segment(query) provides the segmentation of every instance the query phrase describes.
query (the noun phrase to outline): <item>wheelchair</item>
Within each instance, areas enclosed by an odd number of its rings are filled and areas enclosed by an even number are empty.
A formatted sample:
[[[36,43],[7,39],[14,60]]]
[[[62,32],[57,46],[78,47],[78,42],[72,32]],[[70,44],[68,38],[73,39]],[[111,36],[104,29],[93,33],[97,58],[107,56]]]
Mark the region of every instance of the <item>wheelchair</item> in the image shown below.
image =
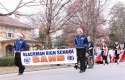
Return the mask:
[[[88,65],[88,68],[93,68],[94,66],[94,61],[93,57],[88,54],[90,53],[86,53],[85,62],[85,64],[86,70]],[[79,67],[80,69],[80,65],[79,60],[77,64],[75,64],[74,68],[78,69]]]

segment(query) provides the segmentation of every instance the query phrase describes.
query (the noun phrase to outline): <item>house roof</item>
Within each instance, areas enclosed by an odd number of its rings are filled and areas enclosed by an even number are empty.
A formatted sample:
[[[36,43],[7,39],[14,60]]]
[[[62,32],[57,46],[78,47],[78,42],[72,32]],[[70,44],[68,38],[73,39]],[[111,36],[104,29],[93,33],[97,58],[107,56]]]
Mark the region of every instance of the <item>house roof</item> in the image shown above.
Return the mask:
[[[6,25],[8,25],[16,27],[27,28],[33,28],[27,24],[26,24],[22,22],[12,18],[8,16],[0,16],[0,24],[3,25],[1,24]]]

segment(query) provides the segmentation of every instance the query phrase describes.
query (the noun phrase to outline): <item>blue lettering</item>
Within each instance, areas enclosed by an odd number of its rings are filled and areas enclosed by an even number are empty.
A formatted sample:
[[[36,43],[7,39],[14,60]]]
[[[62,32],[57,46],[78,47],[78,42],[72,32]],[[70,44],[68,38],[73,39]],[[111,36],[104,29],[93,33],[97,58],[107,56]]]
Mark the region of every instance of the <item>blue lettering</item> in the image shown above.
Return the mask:
[[[53,54],[56,54],[56,51],[53,51]]]
[[[40,55],[45,55],[45,52],[40,52]]]
[[[36,56],[45,55],[45,52],[31,52],[27,53],[23,53],[23,56]]]
[[[57,54],[70,54],[74,53],[73,49],[71,50],[59,50],[58,49]]]
[[[27,56],[27,54],[25,53],[23,53],[23,56]]]
[[[73,50],[69,50],[69,53],[74,53],[74,51]]]
[[[63,54],[63,52],[64,51],[60,50],[60,54]]]
[[[46,55],[56,55],[56,51],[46,51]]]
[[[68,52],[70,51],[66,50],[66,54],[68,54]]]
[[[49,53],[50,52],[46,51],[46,55],[49,55]]]
[[[37,52],[36,51],[35,55],[39,55],[41,53]]]
[[[57,51],[57,54],[59,54],[59,51]]]
[[[63,54],[65,54],[65,50],[63,50]]]

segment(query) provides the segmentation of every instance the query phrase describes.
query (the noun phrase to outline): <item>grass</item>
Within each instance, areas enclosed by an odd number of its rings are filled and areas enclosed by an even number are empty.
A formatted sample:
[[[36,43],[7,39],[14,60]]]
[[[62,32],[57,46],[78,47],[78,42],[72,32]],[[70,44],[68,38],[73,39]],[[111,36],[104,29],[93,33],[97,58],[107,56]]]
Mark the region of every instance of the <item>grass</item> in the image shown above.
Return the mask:
[[[69,67],[68,64],[64,64],[60,66],[52,65],[48,65],[34,66],[28,66],[24,67],[26,68],[25,71],[33,71],[44,70],[55,69],[60,68],[64,68]],[[0,74],[5,74],[14,73],[18,73],[18,67],[14,66],[8,66],[4,67],[0,67]]]

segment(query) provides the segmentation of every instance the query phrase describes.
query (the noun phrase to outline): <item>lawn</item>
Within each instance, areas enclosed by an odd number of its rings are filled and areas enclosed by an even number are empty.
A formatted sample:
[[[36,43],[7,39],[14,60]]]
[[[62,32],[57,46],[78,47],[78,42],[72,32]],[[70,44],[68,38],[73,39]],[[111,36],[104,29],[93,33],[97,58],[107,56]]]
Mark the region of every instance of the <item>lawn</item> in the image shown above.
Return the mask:
[[[67,64],[64,64],[59,66],[53,65],[48,65],[34,66],[26,66],[25,72],[26,71],[32,71],[45,70],[53,69],[62,68],[71,67]],[[18,71],[18,67],[14,66],[7,66],[5,67],[0,67],[0,74],[6,74],[13,73],[17,73]]]

